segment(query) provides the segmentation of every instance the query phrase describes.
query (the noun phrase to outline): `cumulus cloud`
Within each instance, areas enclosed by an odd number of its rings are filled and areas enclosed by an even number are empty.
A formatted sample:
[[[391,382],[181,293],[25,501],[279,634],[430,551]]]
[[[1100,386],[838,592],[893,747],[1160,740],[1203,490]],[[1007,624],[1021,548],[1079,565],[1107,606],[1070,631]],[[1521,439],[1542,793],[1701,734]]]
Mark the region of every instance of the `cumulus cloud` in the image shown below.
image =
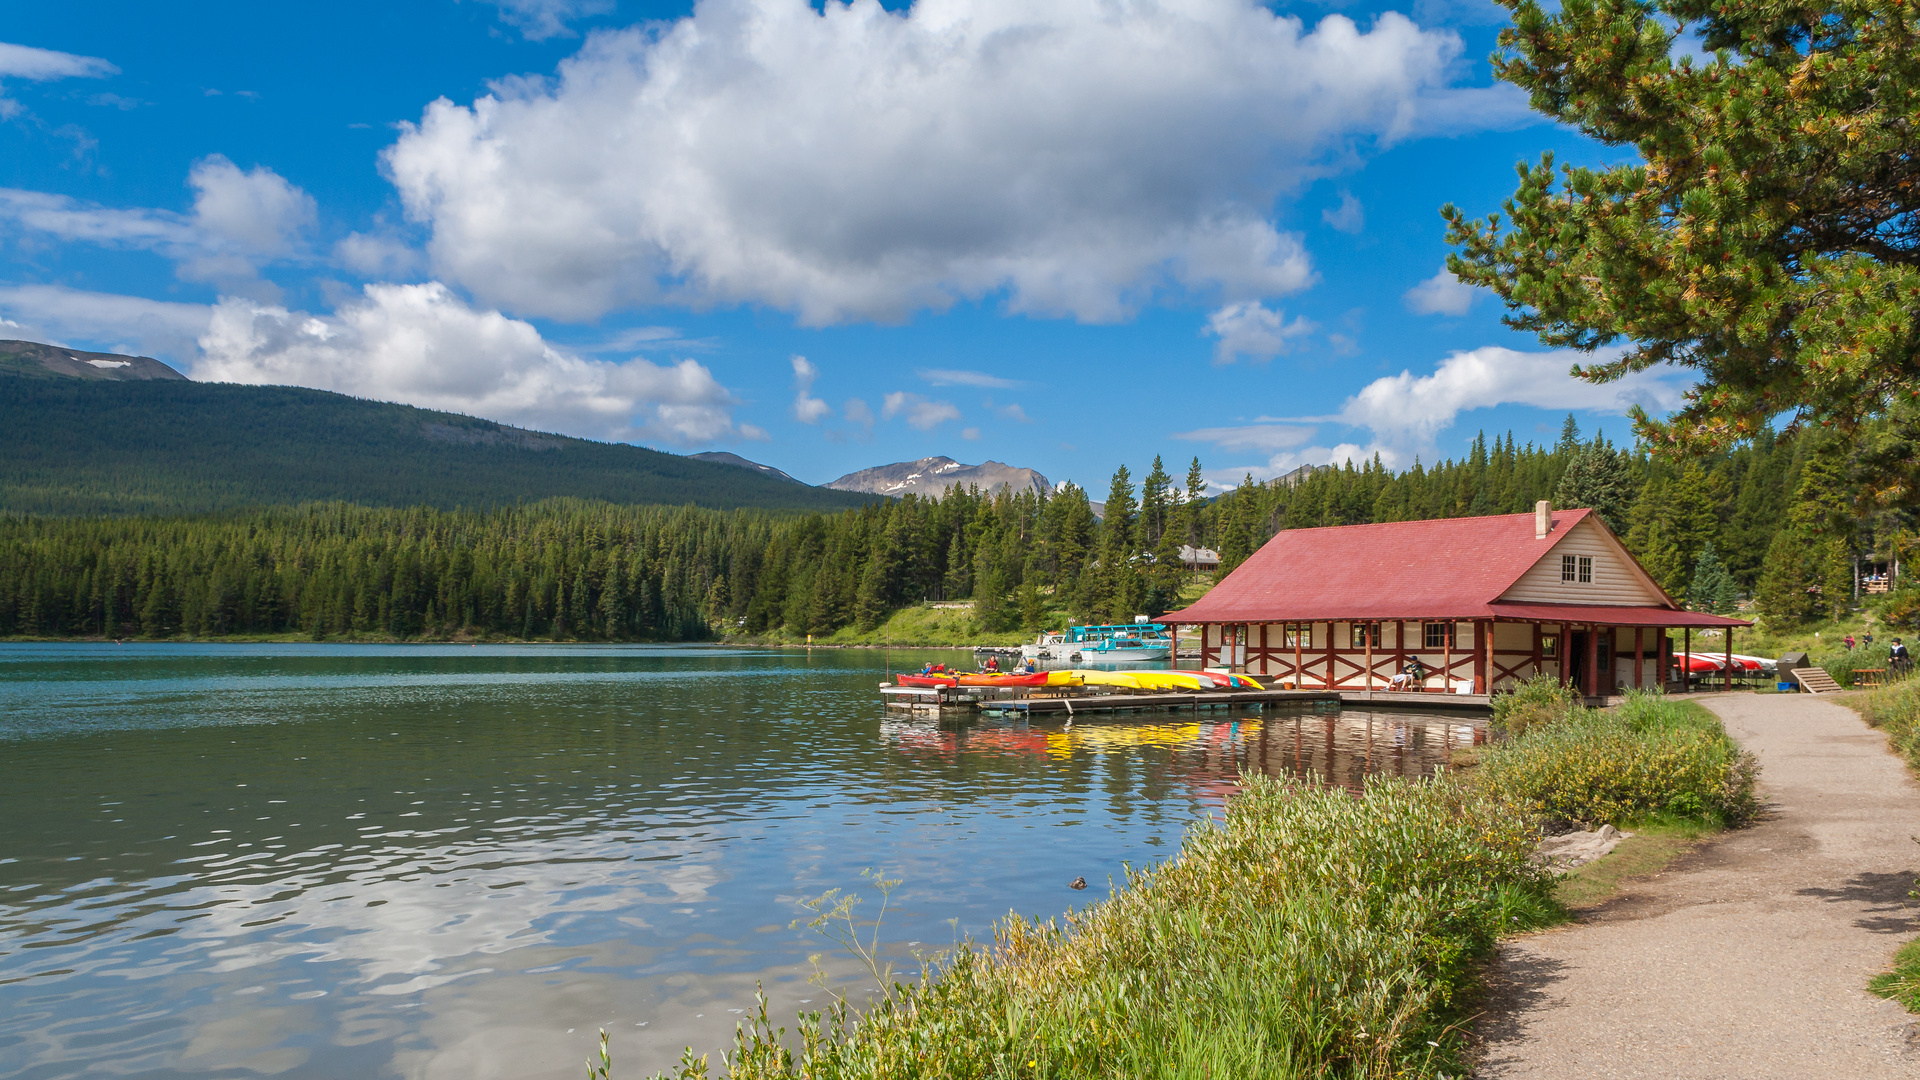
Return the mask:
[[[1658,414],[1681,406],[1688,385],[1683,375],[1668,368],[1638,372],[1612,383],[1594,384],[1570,375],[1572,364],[1594,360],[1594,356],[1569,350],[1526,352],[1491,346],[1450,354],[1429,374],[1416,376],[1410,371],[1376,379],[1347,400],[1338,414],[1285,420],[1266,417],[1252,425],[1199,429],[1175,437],[1212,443],[1226,450],[1269,454],[1265,463],[1225,468],[1207,475],[1230,480],[1250,471],[1257,479],[1271,478],[1306,464],[1341,464],[1368,460],[1377,454],[1389,466],[1405,468],[1416,454],[1433,455],[1438,435],[1452,426],[1462,412],[1505,405],[1523,405],[1556,411],[1581,411],[1620,415],[1636,404]],[[1371,436],[1366,443],[1344,442],[1330,446],[1311,443],[1326,422],[1364,430]]]
[[[904,415],[910,425],[920,430],[931,430],[946,421],[959,419],[962,413],[948,401],[930,400],[919,394],[908,392],[894,392],[886,395],[883,402],[882,417],[888,419]]]
[[[1342,422],[1371,429],[1379,441],[1406,449],[1430,446],[1438,432],[1450,426],[1461,411],[1507,404],[1519,404],[1554,410],[1581,410],[1620,414],[1635,404],[1654,412],[1670,411],[1683,403],[1686,385],[1673,369],[1663,368],[1634,373],[1612,383],[1593,384],[1568,373],[1575,363],[1591,361],[1593,356],[1575,351],[1523,352],[1489,345],[1472,351],[1451,353],[1430,375],[1416,376],[1409,371],[1375,380],[1346,402],[1338,417]]]
[[[950,369],[917,369],[916,376],[932,386],[962,386],[991,389],[1006,389],[1021,386],[1020,382],[978,371]]]
[[[1340,201],[1336,206],[1323,209],[1322,214],[1323,221],[1332,228],[1343,233],[1357,234],[1364,230],[1365,218],[1364,208],[1358,198],[1348,191],[1342,190],[1340,194]]]
[[[305,245],[305,234],[317,221],[316,203],[310,195],[263,165],[245,171],[217,153],[194,163],[187,179],[195,193],[191,214],[146,208],[110,208],[60,195],[16,189],[0,189],[0,224],[65,240],[113,248],[155,251],[174,261],[182,278],[234,287],[253,282],[261,264],[300,257]]]
[[[802,423],[815,424],[832,413],[831,407],[822,399],[811,396],[811,389],[819,374],[818,368],[804,357],[796,355],[791,358],[796,393],[792,408],[792,415]]]
[[[721,440],[764,437],[764,433],[732,421],[733,397],[704,366],[688,359],[663,367],[639,358],[620,363],[579,358],[554,348],[528,323],[467,305],[439,282],[414,285],[368,284],[361,299],[324,317],[227,297],[213,309],[192,374],[197,379],[262,384],[295,384],[464,413],[536,428],[607,439],[657,441],[689,446]]]
[[[1476,296],[1476,289],[1460,281],[1443,266],[1434,276],[1420,282],[1403,295],[1403,300],[1409,310],[1419,314],[1435,314],[1458,316],[1466,314]]]
[[[1288,350],[1290,340],[1311,333],[1317,325],[1300,316],[1287,324],[1283,311],[1266,307],[1257,301],[1245,301],[1224,306],[1211,314],[1204,332],[1219,339],[1215,348],[1215,363],[1227,365],[1242,355],[1257,360],[1267,360]]]
[[[1043,6],[1014,0],[924,0],[902,13],[867,0],[811,7],[806,0],[707,0],[679,22],[596,35],[551,78],[504,79],[471,106],[436,100],[383,156],[410,215],[429,226],[433,269],[491,303],[529,314],[588,319],[633,302],[758,303],[795,311],[806,324],[893,319],[999,293],[1013,311],[1115,321],[1161,289],[1216,294],[1225,302],[1281,296],[1310,284],[1313,274],[1298,235],[1280,232],[1266,214],[1275,201],[1377,144],[1435,129],[1432,115],[1473,127],[1477,109],[1504,119],[1512,103],[1500,90],[1448,87],[1460,40],[1386,12],[1364,31],[1342,15],[1327,16],[1311,29],[1252,0],[1068,0]]]
[[[578,18],[609,13],[615,9],[614,0],[494,0],[501,19],[516,28],[529,40],[543,40],[560,36],[573,36],[574,32],[568,24]]]

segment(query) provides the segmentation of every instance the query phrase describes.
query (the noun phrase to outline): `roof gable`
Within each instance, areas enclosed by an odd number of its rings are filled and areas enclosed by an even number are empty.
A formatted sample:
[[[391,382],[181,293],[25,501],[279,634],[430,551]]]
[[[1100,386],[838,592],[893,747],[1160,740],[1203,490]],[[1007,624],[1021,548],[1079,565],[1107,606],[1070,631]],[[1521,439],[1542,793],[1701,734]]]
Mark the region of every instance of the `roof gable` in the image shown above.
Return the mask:
[[[1590,515],[1564,531],[1556,530],[1557,539],[1550,548],[1497,598],[1502,601],[1534,603],[1628,605],[1677,607],[1597,515]],[[1574,558],[1572,580],[1567,579],[1564,559]],[[1589,560],[1585,565],[1586,581],[1581,581],[1581,559]]]

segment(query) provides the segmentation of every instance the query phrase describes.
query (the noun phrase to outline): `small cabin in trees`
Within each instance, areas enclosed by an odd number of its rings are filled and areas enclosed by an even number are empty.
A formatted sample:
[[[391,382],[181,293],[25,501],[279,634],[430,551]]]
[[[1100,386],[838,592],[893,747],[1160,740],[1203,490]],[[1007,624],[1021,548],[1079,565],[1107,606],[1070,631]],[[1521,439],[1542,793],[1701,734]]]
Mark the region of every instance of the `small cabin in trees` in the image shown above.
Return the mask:
[[[1590,697],[1620,688],[1657,687],[1679,678],[1670,631],[1681,631],[1685,654],[1694,629],[1725,629],[1723,651],[1731,653],[1733,630],[1750,622],[1682,609],[1644,570],[1599,517],[1587,509],[1557,511],[1542,501],[1533,513],[1281,531],[1195,604],[1157,620],[1198,630],[1202,667],[1227,667],[1309,689],[1385,690],[1414,657],[1428,673],[1417,689],[1486,694],[1538,673],[1552,674]]]

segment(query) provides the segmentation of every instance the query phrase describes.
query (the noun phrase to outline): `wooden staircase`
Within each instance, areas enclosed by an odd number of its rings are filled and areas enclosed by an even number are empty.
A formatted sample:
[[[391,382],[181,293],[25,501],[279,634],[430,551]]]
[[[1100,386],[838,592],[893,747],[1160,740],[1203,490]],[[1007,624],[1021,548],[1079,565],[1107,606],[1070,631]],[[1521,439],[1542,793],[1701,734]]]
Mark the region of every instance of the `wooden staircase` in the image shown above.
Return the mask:
[[[1841,692],[1842,688],[1824,668],[1810,667],[1790,669],[1792,676],[1804,691],[1816,694]]]

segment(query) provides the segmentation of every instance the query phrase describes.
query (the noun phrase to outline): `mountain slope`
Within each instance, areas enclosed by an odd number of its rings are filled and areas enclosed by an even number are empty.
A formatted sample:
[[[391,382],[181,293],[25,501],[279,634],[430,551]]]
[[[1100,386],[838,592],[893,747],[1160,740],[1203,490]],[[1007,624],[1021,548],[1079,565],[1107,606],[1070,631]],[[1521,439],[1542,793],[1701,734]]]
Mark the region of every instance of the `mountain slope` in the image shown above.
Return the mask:
[[[0,512],[55,515],[195,513],[249,506],[340,500],[370,505],[486,508],[561,496],[601,499],[621,504],[693,504],[717,509],[836,510],[871,502],[870,497],[796,484],[736,467],[620,444],[601,443],[520,429],[483,420],[302,388],[204,384],[158,376],[135,382],[21,373],[19,363],[0,366]]]
[[[693,460],[722,464],[746,469],[764,476],[790,483],[804,485],[804,483],[781,470],[768,465],[752,461],[733,453],[711,451],[687,455]]]
[[[109,381],[186,381],[186,377],[160,361],[146,357],[88,352],[21,340],[0,340],[0,372],[21,377],[46,379],[69,378]]]
[[[1052,490],[1045,477],[1033,470],[988,461],[978,466],[968,466],[943,455],[855,471],[828,483],[826,487],[840,490],[899,496],[910,492],[937,499],[950,487],[978,487],[983,494],[1005,488],[1015,493],[1026,491],[1042,493]]]

